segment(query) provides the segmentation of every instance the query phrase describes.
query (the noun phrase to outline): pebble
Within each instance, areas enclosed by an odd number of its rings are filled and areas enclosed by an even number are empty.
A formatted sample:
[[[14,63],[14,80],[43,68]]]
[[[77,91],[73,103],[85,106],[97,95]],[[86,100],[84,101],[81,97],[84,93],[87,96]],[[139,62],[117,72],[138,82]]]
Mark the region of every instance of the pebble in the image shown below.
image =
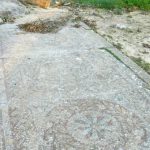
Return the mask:
[[[3,22],[3,21],[0,17],[0,24],[4,23]]]
[[[117,24],[112,26],[115,28],[117,28],[123,30],[128,28],[126,25],[122,24]]]

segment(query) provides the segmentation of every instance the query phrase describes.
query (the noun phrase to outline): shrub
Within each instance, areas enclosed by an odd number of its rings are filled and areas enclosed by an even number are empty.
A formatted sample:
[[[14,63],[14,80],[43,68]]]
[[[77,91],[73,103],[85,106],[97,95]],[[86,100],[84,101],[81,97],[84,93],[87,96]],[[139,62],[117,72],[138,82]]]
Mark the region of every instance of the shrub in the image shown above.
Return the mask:
[[[90,6],[98,7],[103,8],[109,9],[120,8],[124,8],[122,7],[128,8],[137,7],[144,10],[150,10],[150,0],[76,0],[78,3],[83,5]]]

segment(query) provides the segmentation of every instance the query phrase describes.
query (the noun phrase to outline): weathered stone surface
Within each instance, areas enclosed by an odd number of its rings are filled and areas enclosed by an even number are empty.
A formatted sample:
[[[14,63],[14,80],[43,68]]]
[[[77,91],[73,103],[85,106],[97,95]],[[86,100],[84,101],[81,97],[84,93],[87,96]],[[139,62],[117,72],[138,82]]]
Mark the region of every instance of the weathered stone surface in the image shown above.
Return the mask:
[[[0,50],[0,75],[1,79],[0,88],[1,97],[0,102],[0,142],[8,148],[16,150],[22,149],[37,150],[84,150],[98,149],[107,150],[150,150],[150,92],[146,83],[130,66],[130,64],[125,64],[110,51],[114,52],[113,47],[102,38],[89,29],[86,25],[82,24],[80,28],[75,28],[72,23],[69,23],[58,32],[54,34],[46,33],[48,34],[31,33],[20,31],[17,26],[19,22],[18,19],[16,24],[6,24],[0,26],[0,37],[1,41]]]

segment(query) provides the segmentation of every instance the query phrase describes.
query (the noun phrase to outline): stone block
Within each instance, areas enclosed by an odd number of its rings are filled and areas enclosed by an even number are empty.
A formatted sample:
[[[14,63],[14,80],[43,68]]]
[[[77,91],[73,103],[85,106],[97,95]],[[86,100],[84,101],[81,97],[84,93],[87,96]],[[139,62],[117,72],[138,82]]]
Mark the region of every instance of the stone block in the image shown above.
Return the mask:
[[[51,0],[21,0],[21,2],[26,3],[27,3],[31,4],[36,5],[43,8],[48,8],[50,6],[51,2]]]
[[[4,23],[3,22],[3,21],[0,17],[0,24]]]

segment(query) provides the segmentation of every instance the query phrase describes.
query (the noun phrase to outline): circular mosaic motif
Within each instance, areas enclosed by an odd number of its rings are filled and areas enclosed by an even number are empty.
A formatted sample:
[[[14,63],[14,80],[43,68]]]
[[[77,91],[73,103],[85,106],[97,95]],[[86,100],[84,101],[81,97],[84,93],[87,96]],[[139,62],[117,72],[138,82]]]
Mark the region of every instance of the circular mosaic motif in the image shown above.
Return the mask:
[[[131,113],[121,106],[107,101],[89,100],[80,100],[82,101],[71,102],[67,104],[58,106],[48,114],[51,120],[54,124],[54,131],[56,135],[59,142],[67,148],[93,149],[97,149],[101,148],[101,150],[111,150],[116,149],[114,150],[135,149],[139,149],[139,146],[144,142],[146,135],[146,130],[142,126],[140,119],[135,115]]]

